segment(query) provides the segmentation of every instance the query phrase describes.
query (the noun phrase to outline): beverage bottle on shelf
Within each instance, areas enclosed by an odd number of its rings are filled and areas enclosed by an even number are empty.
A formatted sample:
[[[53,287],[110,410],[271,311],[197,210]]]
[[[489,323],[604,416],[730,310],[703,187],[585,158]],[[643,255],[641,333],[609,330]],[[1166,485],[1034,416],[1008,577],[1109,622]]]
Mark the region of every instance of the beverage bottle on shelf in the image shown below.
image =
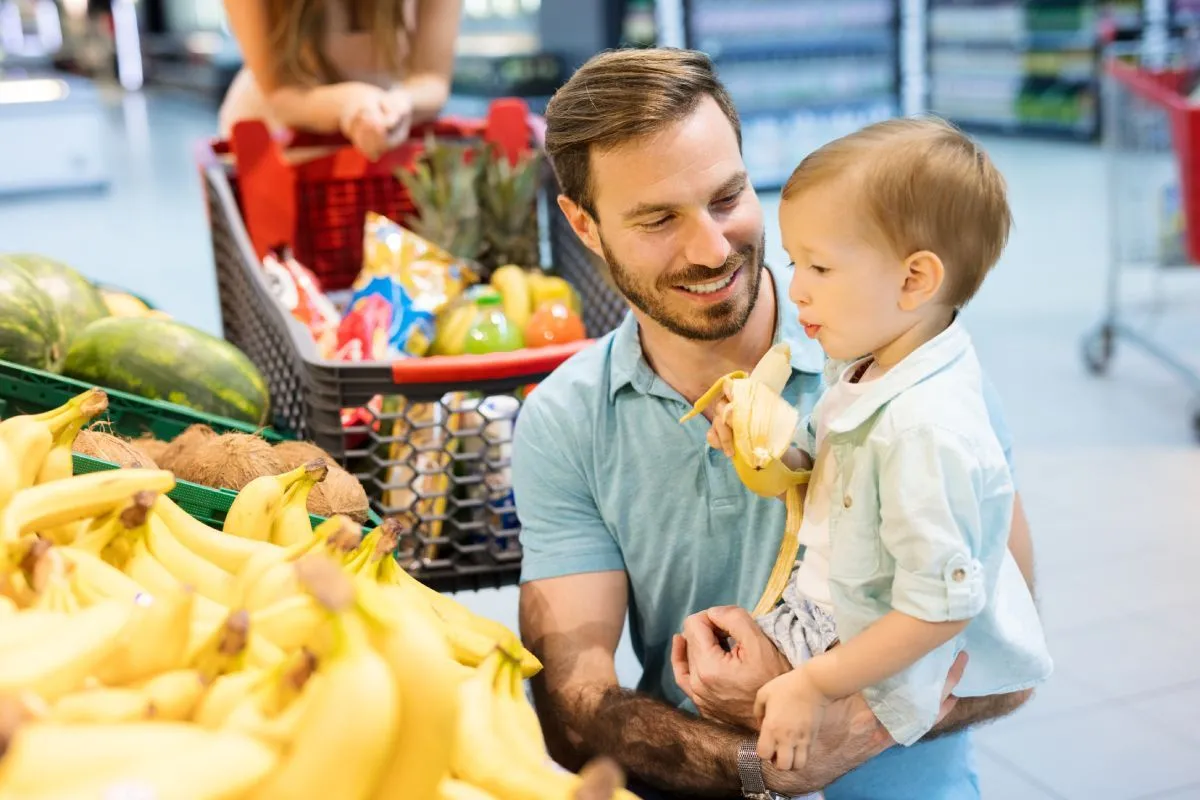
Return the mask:
[[[506,317],[502,308],[502,300],[498,294],[486,295],[478,297],[475,303],[477,310],[473,323],[467,333],[464,349],[465,354],[483,354],[495,352],[504,352],[522,349],[525,345],[522,331]]]

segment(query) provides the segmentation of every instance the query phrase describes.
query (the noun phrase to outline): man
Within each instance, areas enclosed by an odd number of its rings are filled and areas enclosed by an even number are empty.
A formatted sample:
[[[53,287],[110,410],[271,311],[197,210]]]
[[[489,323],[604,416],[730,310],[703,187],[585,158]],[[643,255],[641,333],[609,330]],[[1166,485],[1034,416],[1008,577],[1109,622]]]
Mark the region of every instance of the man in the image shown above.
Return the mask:
[[[830,707],[806,768],[784,773],[754,758],[753,701],[757,689],[789,667],[746,613],[764,587],[784,529],[784,505],[745,491],[724,454],[705,445],[709,420],[677,421],[719,376],[736,369],[749,370],[775,341],[791,342],[793,372],[784,396],[807,412],[821,392],[822,352],[803,335],[786,292],[788,272],[763,265],[764,216],[742,161],[738,115],[704,54],[677,50],[633,50],[603,54],[586,63],[554,97],[547,110],[546,147],[563,187],[559,205],[583,243],[604,259],[632,312],[618,329],[562,366],[530,395],[516,428],[512,474],[525,547],[519,620],[526,644],[546,666],[534,681],[535,699],[553,758],[573,770],[598,753],[617,759],[642,797],[735,797],[768,789],[790,796],[826,787],[827,798],[970,798],[979,796],[965,725],[1010,712],[1028,695],[946,701],[937,735],[909,748],[893,747],[859,695]],[[627,613],[643,673],[638,693],[618,687],[613,658]],[[1019,503],[1010,546],[1027,577],[1031,574],[1028,535]],[[946,682],[948,692],[961,674],[961,660]],[[737,643],[730,653],[721,645],[727,635]]]

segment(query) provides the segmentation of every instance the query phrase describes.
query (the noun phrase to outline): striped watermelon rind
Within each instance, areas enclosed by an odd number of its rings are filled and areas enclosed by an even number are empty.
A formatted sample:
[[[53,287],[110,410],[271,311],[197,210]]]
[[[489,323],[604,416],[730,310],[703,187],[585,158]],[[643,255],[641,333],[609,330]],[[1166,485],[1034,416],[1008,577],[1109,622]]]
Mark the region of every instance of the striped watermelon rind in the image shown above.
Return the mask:
[[[25,366],[56,373],[61,371],[67,350],[66,335],[60,318],[50,298],[33,282],[22,268],[0,256],[0,358]]]
[[[111,315],[101,292],[86,278],[67,264],[42,255],[27,253],[9,253],[3,257],[25,271],[30,279],[48,296],[59,315],[66,337],[67,349],[88,324]]]
[[[249,359],[232,344],[178,321],[159,318],[109,317],[97,321],[86,327],[68,351],[63,373],[74,379],[188,407],[204,413],[227,417],[260,426],[266,423],[269,412],[269,395],[265,379]]]

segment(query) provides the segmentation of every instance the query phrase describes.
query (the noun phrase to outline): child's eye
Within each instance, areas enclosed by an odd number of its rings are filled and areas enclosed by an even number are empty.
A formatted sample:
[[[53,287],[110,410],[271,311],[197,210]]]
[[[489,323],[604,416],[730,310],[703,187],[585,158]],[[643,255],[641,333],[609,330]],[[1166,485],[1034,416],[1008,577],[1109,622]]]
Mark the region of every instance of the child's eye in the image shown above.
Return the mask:
[[[819,265],[813,264],[809,268],[816,273],[821,275],[825,274],[829,271],[828,268]]]

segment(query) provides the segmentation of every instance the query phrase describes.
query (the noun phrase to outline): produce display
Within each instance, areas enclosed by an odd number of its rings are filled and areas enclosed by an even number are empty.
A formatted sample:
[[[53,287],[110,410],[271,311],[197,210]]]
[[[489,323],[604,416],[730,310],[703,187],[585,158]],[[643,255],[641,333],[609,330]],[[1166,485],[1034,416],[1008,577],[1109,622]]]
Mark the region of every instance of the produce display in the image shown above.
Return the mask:
[[[318,457],[289,471],[253,478],[240,490],[221,531],[192,519],[167,497],[177,478],[168,470],[136,467],[72,476],[70,454],[80,431],[106,407],[105,393],[93,389],[46,413],[0,421],[0,800],[94,799],[255,800],[458,798],[589,800],[630,797],[612,763],[592,763],[577,776],[553,766],[521,681],[542,667],[511,630],[426,587],[408,574],[393,555],[408,529],[400,517],[367,532],[346,516],[333,515],[314,529],[304,507],[305,495],[326,478],[328,465]]]
[[[168,401],[206,413],[259,425],[266,424],[270,407],[267,385],[259,370],[235,347],[223,340],[170,318],[127,292],[98,287],[67,264],[37,254],[0,254],[0,359],[152,399]]]

